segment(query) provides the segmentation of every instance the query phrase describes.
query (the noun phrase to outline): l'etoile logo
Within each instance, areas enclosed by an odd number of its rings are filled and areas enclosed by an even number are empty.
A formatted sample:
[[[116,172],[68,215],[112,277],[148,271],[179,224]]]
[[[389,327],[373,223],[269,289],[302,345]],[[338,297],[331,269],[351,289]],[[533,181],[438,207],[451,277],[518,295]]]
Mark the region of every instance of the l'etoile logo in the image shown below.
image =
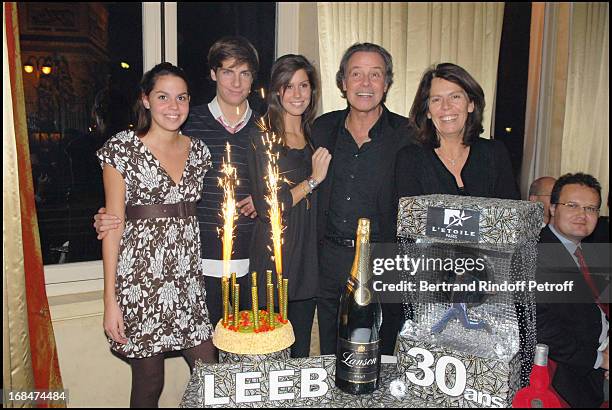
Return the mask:
[[[463,222],[472,218],[472,216],[467,216],[464,210],[446,209],[444,211],[444,223],[447,229],[455,226],[459,226],[463,227]]]
[[[467,209],[458,209],[434,207],[428,207],[426,231],[427,236],[440,238],[460,240],[470,242],[478,242],[479,238],[479,230],[480,212]]]

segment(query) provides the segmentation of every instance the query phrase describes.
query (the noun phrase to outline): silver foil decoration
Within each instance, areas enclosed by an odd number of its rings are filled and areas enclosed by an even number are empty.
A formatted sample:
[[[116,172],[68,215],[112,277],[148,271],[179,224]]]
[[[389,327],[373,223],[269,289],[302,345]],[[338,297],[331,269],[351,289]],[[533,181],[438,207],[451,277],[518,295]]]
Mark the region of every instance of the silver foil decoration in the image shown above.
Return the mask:
[[[489,281],[496,284],[535,280],[537,252],[536,247],[541,225],[543,212],[541,204],[521,201],[446,195],[430,195],[400,199],[398,217],[398,239],[401,253],[413,258],[454,258],[468,254],[483,259],[486,268],[482,277],[456,276],[455,281]],[[457,295],[441,292],[417,292],[404,293],[404,300],[410,307],[406,322],[400,334],[400,343],[410,341],[424,341],[448,351],[509,363],[518,355],[521,365],[520,387],[527,385],[536,341],[535,314],[535,296],[526,292],[495,292],[473,296],[468,294]],[[421,280],[431,283],[452,282],[447,271],[420,270],[414,275],[405,274],[401,279],[418,284]],[[460,238],[471,215],[478,215],[477,234],[472,236],[473,243]],[[452,237],[436,237],[434,214],[435,210],[446,219],[438,221],[438,231],[460,232],[456,239]]]

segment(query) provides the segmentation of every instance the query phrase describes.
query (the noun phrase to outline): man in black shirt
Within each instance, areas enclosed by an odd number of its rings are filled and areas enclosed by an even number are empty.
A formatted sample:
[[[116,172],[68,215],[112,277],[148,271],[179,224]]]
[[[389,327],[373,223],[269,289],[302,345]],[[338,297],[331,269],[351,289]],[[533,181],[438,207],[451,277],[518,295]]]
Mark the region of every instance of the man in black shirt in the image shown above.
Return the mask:
[[[354,242],[358,219],[364,217],[371,220],[371,242],[395,242],[398,200],[393,184],[396,152],[408,144],[412,137],[412,131],[407,118],[392,113],[383,104],[393,80],[392,57],[383,47],[369,43],[356,43],[344,53],[336,79],[337,85],[348,102],[347,109],[326,114],[318,118],[313,126],[312,139],[315,147],[326,147],[332,155],[328,177],[319,187],[319,197],[317,219],[317,232],[319,244],[319,290],[317,306],[321,346],[321,354],[332,354],[336,351],[337,315],[340,294],[347,280],[355,252]],[[397,333],[403,321],[401,305],[393,304],[383,304],[383,324],[381,332],[383,354],[393,354]]]

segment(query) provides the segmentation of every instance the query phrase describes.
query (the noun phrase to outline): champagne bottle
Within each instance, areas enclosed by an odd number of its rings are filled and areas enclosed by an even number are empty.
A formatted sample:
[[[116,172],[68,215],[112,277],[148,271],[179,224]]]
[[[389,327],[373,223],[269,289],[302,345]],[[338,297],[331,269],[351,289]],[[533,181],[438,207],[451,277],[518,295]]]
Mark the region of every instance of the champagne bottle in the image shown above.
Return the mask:
[[[365,394],[373,392],[380,384],[381,353],[379,332],[382,320],[382,311],[380,302],[377,295],[372,291],[372,276],[370,260],[370,223],[368,219],[363,218],[358,221],[355,257],[348,281],[341,296],[338,317],[338,329],[335,384],[342,391],[353,394]]]
[[[518,391],[515,396],[512,403],[512,407],[529,408],[560,408],[561,404],[558,398],[552,390],[550,377],[548,371],[548,346],[545,344],[537,344],[535,353],[534,362],[530,376],[530,385]]]

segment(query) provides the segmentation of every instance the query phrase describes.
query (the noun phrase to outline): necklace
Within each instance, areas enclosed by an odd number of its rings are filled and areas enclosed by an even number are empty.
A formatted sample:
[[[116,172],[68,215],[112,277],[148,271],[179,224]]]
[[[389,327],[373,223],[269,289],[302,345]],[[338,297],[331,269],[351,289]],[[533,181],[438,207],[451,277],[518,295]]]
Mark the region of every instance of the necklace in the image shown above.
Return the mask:
[[[443,155],[436,149],[436,154],[442,159],[447,161],[454,167],[457,163],[457,162],[461,157],[463,154],[463,152],[458,155],[454,158],[450,158],[446,157]]]

